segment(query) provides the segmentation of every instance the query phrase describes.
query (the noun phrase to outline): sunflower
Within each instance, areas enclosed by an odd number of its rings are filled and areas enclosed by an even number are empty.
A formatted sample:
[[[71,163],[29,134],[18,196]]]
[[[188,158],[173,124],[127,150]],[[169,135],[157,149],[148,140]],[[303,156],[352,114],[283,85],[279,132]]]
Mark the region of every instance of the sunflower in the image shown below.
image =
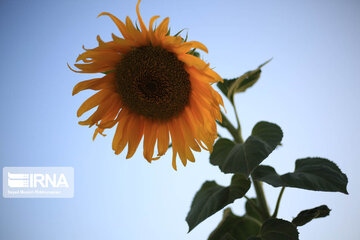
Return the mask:
[[[192,54],[196,48],[207,52],[207,48],[199,42],[185,40],[177,34],[172,37],[169,33],[169,18],[165,18],[157,27],[153,27],[155,20],[160,16],[153,16],[150,20],[148,28],[144,23],[139,13],[139,0],[136,7],[137,16],[140,28],[134,25],[129,17],[123,22],[110,13],[104,12],[98,16],[107,16],[112,19],[122,34],[122,38],[112,34],[112,41],[105,42],[97,35],[98,47],[87,49],[77,58],[76,62],[83,61],[74,65],[80,70],[69,69],[81,73],[106,73],[103,77],[80,82],[73,88],[73,96],[86,88],[99,91],[86,100],[77,111],[78,118],[84,113],[96,107],[96,111],[85,121],[79,121],[80,125],[96,126],[93,139],[99,134],[104,135],[103,131],[116,125],[116,129],[112,144],[115,154],[120,154],[127,145],[128,152],[126,158],[132,158],[143,136],[143,154],[145,159],[150,162],[158,159],[165,154],[169,147],[170,137],[173,151],[172,166],[176,171],[176,158],[178,154],[184,166],[188,161],[195,162],[192,151],[201,151],[202,148],[211,152],[217,135],[216,120],[221,121],[220,107],[223,103],[220,95],[212,88],[211,84],[222,81],[221,77],[202,60]],[[153,153],[157,141],[157,156]]]

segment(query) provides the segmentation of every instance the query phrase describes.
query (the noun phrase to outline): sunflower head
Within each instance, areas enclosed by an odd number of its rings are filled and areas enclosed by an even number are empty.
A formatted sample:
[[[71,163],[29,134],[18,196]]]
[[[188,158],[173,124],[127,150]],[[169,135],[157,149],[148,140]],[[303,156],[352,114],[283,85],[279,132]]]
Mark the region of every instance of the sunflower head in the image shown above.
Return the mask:
[[[73,89],[73,95],[85,89],[90,89],[98,91],[81,105],[77,113],[78,117],[93,108],[98,108],[87,120],[78,122],[82,125],[96,126],[93,139],[99,134],[103,134],[104,130],[116,126],[112,147],[116,154],[120,154],[126,146],[128,150],[126,158],[132,157],[143,137],[143,154],[146,160],[150,162],[159,158],[166,153],[171,138],[173,153],[172,167],[176,170],[176,158],[178,154],[185,167],[187,160],[195,161],[192,151],[199,151],[203,148],[210,151],[217,136],[216,120],[221,121],[220,109],[219,105],[223,105],[221,96],[212,88],[211,84],[222,80],[220,76],[210,68],[208,64],[192,54],[195,48],[207,52],[207,48],[199,42],[193,41],[186,42],[180,35],[170,36],[168,26],[170,18],[165,18],[156,28],[152,27],[159,16],[152,17],[147,28],[140,15],[139,8],[139,0],[136,9],[140,29],[134,25],[129,17],[123,22],[110,13],[103,12],[98,16],[107,16],[111,18],[119,29],[122,38],[112,34],[112,41],[105,42],[98,36],[98,47],[91,49],[87,49],[75,60],[83,62],[74,64],[79,70],[71,70],[81,73],[107,73],[102,77],[79,82]],[[157,147],[157,156],[154,157],[155,143]]]

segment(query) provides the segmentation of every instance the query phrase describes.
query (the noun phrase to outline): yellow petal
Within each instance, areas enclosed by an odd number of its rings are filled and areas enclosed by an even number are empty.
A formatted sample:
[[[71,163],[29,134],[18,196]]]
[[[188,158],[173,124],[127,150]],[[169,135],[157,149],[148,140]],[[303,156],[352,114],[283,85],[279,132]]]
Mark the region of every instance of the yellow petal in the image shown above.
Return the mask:
[[[179,131],[181,131],[187,145],[191,147],[192,149],[196,151],[200,151],[201,150],[199,146],[196,142],[194,138],[195,134],[195,132],[193,132],[193,130],[189,125],[184,116],[182,118],[177,121],[179,125]]]
[[[148,33],[147,29],[144,23],[140,14],[139,7],[141,0],[138,0],[137,7],[136,5],[136,10],[140,26],[141,29],[144,36],[147,37],[147,33]]]
[[[132,39],[142,45],[143,44],[145,43],[144,38],[139,30],[136,29],[131,20],[129,17],[126,17],[126,27],[128,32]]]
[[[189,74],[191,76],[199,81],[200,81],[211,84],[214,83],[218,82],[219,81],[210,76],[203,71],[196,69],[198,68],[186,66],[185,68],[186,70]]]
[[[108,113],[102,118],[99,124],[97,124],[98,128],[104,129],[113,127],[118,121],[118,119],[117,117],[122,106],[121,100],[118,98],[116,98],[115,97],[113,106],[109,109]]]
[[[173,146],[173,151],[172,162],[172,166],[175,171],[177,170],[176,159],[177,153],[174,147]]]
[[[115,133],[112,144],[112,147],[115,152],[115,154],[120,154],[125,147],[127,142],[127,136],[124,130],[125,130],[128,123],[129,118],[129,114],[127,110],[123,110],[118,114],[120,115],[121,114]]]
[[[185,143],[183,135],[181,130],[176,119],[172,119],[171,123],[170,121],[169,123],[169,127],[171,135],[172,142],[173,148],[177,151],[182,162],[184,166],[186,166],[187,160],[186,161]]]
[[[137,148],[141,140],[143,133],[144,124],[144,120],[139,116],[135,116],[131,122],[129,122],[129,124],[127,128],[129,131],[129,135],[128,152],[126,158],[131,158],[136,151]]]
[[[169,17],[168,17],[164,19],[156,29],[155,31],[159,37],[161,37],[165,36],[168,31]]]
[[[202,126],[204,123],[204,117],[202,115],[201,108],[194,94],[191,94],[190,97],[189,101],[190,107],[191,112],[194,117],[195,118],[199,121]]]
[[[189,54],[182,54],[178,56],[178,59],[183,62],[187,65],[189,66],[193,66],[198,69],[201,70],[206,70],[204,69],[208,68],[209,64],[207,64],[202,60],[199,58]]]
[[[103,133],[104,129],[98,128],[96,128],[94,133],[93,136],[93,141],[94,141],[98,133],[99,134],[103,136],[107,136],[104,134]]]
[[[102,119],[112,108],[115,103],[114,102],[114,98],[117,97],[116,94],[114,94],[101,103],[100,103],[98,108],[97,109],[87,120],[78,122],[81,125],[89,125],[90,127],[92,126]]]
[[[151,42],[152,45],[154,46],[158,46],[160,42],[159,41],[154,33],[153,28],[153,24],[156,19],[160,17],[158,16],[154,16],[150,19],[149,26],[149,38]]]
[[[86,89],[98,90],[103,89],[114,89],[116,88],[114,78],[114,73],[108,73],[110,74],[106,74],[103,78],[97,78],[80,82],[77,84],[75,86],[73,90],[72,95],[74,95]]]
[[[189,161],[194,162],[195,162],[195,160],[194,156],[192,152],[189,148],[186,148],[186,156]]]
[[[161,156],[165,154],[169,146],[169,132],[168,128],[167,123],[160,123],[158,130],[157,138],[158,140],[157,144],[158,148],[158,156]]]
[[[143,154],[145,158],[148,162],[150,162],[159,158],[160,157],[154,158],[153,157],[154,149],[156,140],[157,130],[157,124],[153,122],[153,120],[146,119],[144,122],[144,137],[143,150]]]
[[[209,68],[208,68],[204,70],[204,73],[210,76],[216,80],[218,83],[218,81],[223,82],[223,80],[216,72]]]
[[[129,38],[129,35],[126,28],[125,24],[123,22],[113,15],[109,13],[105,12],[102,13],[97,16],[99,17],[105,15],[110,17],[116,25],[123,36],[125,38]]]
[[[160,16],[157,15],[152,17],[151,18],[149,22],[149,32],[153,32],[153,23],[156,22],[154,21],[160,17]]]
[[[177,47],[173,48],[173,51],[177,54],[184,54],[188,52],[193,48],[199,49],[204,51],[204,52],[208,53],[208,50],[206,46],[199,42],[195,41],[188,41],[190,42],[186,42]]]
[[[101,121],[99,124],[97,124],[98,127],[104,129],[111,128],[117,124],[115,123],[118,123],[120,115],[119,112],[123,106],[122,107],[122,103],[120,99],[116,99],[113,107],[109,112]]]
[[[79,117],[84,113],[95,107],[100,104],[103,100],[111,95],[111,92],[107,90],[102,90],[100,91],[89,98],[81,105],[77,112],[77,116]]]

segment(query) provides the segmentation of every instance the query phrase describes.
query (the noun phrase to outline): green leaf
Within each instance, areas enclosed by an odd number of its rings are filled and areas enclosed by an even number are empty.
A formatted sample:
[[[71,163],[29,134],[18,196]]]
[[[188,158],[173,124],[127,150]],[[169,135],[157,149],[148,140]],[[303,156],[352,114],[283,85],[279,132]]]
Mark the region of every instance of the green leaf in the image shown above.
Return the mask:
[[[292,221],[293,224],[297,226],[302,226],[306,224],[312,220],[316,218],[320,218],[328,216],[331,210],[325,205],[321,205],[321,206],[306,210],[301,211]]]
[[[271,218],[265,222],[264,223],[261,228],[260,233],[260,239],[263,240],[298,240],[298,232],[295,226],[291,223],[287,221],[280,219]]]
[[[252,198],[248,200],[247,200],[245,204],[245,208],[246,214],[247,215],[260,221],[262,221],[262,217],[260,211],[260,210],[257,206],[259,205],[257,200],[256,198]]]
[[[250,236],[256,235],[260,229],[260,225],[244,217],[240,217],[233,214],[230,208],[224,210],[223,219],[214,231],[209,236],[208,240],[223,240],[227,239],[246,240]]]
[[[228,233],[224,235],[220,240],[237,240],[237,239],[233,237],[230,233]]]
[[[233,175],[230,186],[224,187],[219,185],[214,181],[208,181],[204,183],[200,189],[196,194],[194,198],[189,212],[186,218],[189,228],[189,232],[200,223],[213,214],[220,210],[227,205],[233,202],[237,199],[243,197],[250,187],[250,180],[240,175]]]
[[[230,88],[237,78],[232,78],[234,79],[223,79],[223,82],[219,82],[218,81],[217,86],[223,94],[227,97],[228,97],[228,98],[233,105],[234,103],[234,95],[228,96],[228,93]]]
[[[238,240],[234,238],[231,234],[227,233],[219,240]]]
[[[293,173],[289,173],[282,175],[278,175],[273,167],[263,165],[256,168],[252,175],[254,179],[265,182],[275,187],[279,187],[282,186],[299,188],[318,191],[339,192],[347,194],[347,185],[348,181],[347,176],[343,173],[341,171],[336,164],[326,159],[320,158],[304,158],[296,161],[295,166],[295,170]]]
[[[221,90],[224,95],[228,97],[232,104],[234,103],[233,101],[234,95],[235,93],[244,92],[256,83],[260,77],[261,73],[261,68],[265,65],[273,59],[271,59],[260,65],[257,69],[250,71],[247,72],[241,76],[240,77],[228,80],[229,79],[224,79],[224,81],[222,84],[221,82],[217,83],[218,88]]]
[[[242,144],[235,143],[230,140],[221,138],[215,143],[213,151],[210,157],[210,163],[217,166],[225,173],[233,173],[242,174],[248,177],[253,170],[279,145],[282,139],[283,135],[281,128],[275,124],[263,121],[256,124],[253,129],[250,137]]]
[[[228,139],[223,138],[219,138],[214,145],[213,150],[213,151],[210,156],[210,163],[218,166],[223,165],[224,160],[236,144],[232,141]]]

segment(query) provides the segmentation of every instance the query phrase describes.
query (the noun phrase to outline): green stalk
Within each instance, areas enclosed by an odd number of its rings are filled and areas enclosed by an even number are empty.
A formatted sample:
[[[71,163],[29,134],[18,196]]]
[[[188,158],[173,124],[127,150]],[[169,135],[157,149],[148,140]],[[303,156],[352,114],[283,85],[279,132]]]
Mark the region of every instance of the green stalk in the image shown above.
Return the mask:
[[[222,118],[222,123],[218,122],[219,125],[227,129],[233,137],[235,142],[239,143],[243,143],[244,142],[242,138],[241,127],[237,111],[234,103],[233,105],[237,123],[237,128],[235,128],[226,116],[221,112]],[[253,184],[255,189],[257,200],[259,204],[259,209],[261,210],[261,214],[264,221],[270,218],[270,213],[265,196],[264,190],[263,189],[262,182],[257,181],[253,179]]]
[[[222,123],[218,122],[219,125],[227,129],[234,139],[235,142],[239,143],[243,143],[243,141],[238,132],[238,131],[233,125],[227,117],[221,111],[222,119]]]
[[[274,212],[272,216],[272,218],[276,218],[278,213],[279,208],[282,196],[285,189],[285,187],[282,187],[277,200],[276,206]]]
[[[253,184],[255,189],[256,194],[258,203],[261,210],[262,216],[264,221],[270,218],[270,214],[269,210],[265,196],[264,190],[263,189],[262,182],[256,181],[258,180],[253,180]]]
[[[237,114],[237,109],[235,105],[235,101],[233,104],[233,106],[236,118],[237,124],[237,129],[238,135],[241,140],[242,143],[243,141],[242,134],[241,125],[239,119],[238,112]]]

